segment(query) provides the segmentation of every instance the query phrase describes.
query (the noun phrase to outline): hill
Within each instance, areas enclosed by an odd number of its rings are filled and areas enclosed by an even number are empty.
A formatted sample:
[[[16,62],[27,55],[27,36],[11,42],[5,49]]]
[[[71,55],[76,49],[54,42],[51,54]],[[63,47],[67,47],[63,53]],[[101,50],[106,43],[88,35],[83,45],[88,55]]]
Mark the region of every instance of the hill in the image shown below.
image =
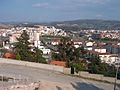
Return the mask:
[[[4,24],[0,23],[0,29],[7,29],[13,27],[13,25],[8,24]]]
[[[90,29],[103,30],[107,30],[105,29],[110,30],[120,30],[120,21],[110,20],[91,20],[87,19],[89,20],[85,19],[87,20],[79,20],[67,21],[59,22],[55,22],[49,23],[52,25],[58,28],[61,28],[68,31],[69,30],[79,30]]]

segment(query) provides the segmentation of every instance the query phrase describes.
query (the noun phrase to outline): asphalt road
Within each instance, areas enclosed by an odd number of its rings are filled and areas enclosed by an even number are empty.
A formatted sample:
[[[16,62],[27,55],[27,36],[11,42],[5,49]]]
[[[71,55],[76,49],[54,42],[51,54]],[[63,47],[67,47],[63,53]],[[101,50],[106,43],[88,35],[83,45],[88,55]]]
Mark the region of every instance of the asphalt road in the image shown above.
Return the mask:
[[[37,81],[44,80],[55,82],[61,83],[64,84],[68,84],[72,85],[72,87],[76,90],[113,90],[113,86],[114,85],[105,83],[89,80],[88,80],[80,78],[68,76],[61,73],[48,70],[41,69],[28,67],[15,65],[1,64],[0,65],[0,76],[6,76],[14,78],[14,80],[12,80],[9,82],[0,82],[0,86],[5,86],[15,84],[22,83],[22,84],[24,83],[25,84]],[[120,90],[120,88],[117,87],[117,90]],[[19,79],[18,81],[15,79]]]

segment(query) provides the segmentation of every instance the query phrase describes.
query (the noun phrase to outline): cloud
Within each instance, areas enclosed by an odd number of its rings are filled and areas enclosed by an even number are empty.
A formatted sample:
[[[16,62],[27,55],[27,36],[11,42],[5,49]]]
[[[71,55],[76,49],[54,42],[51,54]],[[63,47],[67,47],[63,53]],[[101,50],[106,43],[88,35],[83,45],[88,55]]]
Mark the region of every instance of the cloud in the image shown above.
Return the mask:
[[[46,8],[53,11],[58,11],[67,13],[68,12],[77,12],[84,9],[87,10],[86,8],[89,8],[87,9],[92,8],[93,8],[97,6],[103,6],[101,5],[106,4],[111,0],[52,0],[55,2],[49,2],[51,1],[45,2],[39,2],[32,5],[32,7],[43,8],[45,8],[46,10]]]
[[[65,0],[63,1],[68,2],[80,4],[106,4],[104,3],[111,1],[109,0]],[[60,0],[62,1],[64,0]]]
[[[46,7],[50,4],[46,3],[37,3],[32,5],[34,7]]]
[[[103,4],[109,1],[110,0],[85,0],[86,2],[91,3],[99,4]]]
[[[102,14],[98,14],[94,17],[99,18],[103,18],[103,15]]]

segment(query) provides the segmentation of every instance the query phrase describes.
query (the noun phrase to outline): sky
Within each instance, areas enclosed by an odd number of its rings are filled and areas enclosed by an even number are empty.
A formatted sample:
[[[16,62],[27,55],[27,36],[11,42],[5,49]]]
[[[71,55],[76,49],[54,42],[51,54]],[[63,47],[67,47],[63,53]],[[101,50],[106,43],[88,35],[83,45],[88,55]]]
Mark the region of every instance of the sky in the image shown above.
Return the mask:
[[[74,20],[81,19],[97,19],[114,20],[120,20],[120,0],[0,0],[0,22],[43,22],[60,21]]]

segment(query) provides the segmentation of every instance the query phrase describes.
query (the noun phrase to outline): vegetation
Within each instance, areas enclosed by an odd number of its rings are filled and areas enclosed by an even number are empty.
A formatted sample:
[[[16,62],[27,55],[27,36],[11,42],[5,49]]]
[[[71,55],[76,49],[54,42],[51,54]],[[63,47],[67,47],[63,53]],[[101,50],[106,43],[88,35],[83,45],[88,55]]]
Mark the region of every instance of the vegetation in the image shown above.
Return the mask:
[[[57,53],[52,53],[52,58],[55,59],[62,61],[65,61],[66,63],[66,67],[70,67],[73,66],[77,68],[76,70],[79,71],[77,70],[82,70],[84,69],[79,69],[83,67],[83,63],[80,59],[80,56],[84,56],[80,54],[82,53],[83,55],[84,51],[83,53],[83,48],[75,48],[73,45],[73,41],[72,43],[71,39],[67,38],[62,38],[60,43],[57,47]]]
[[[88,69],[90,73],[94,73],[101,74],[106,71],[106,65],[108,64],[101,63],[101,61],[99,57],[95,55],[91,55],[89,59],[90,61],[89,66],[88,64]]]
[[[73,48],[72,44],[73,43],[69,42],[69,38],[63,38],[62,37],[61,42],[57,47],[58,51],[57,49],[58,53],[53,53],[53,56],[51,56],[62,61],[66,61],[66,63],[67,65],[65,66],[70,67],[70,61],[71,63],[70,58],[71,57],[69,57],[71,53],[71,51]]]
[[[21,60],[21,57],[19,53],[18,54],[17,52],[16,57],[17,60]]]
[[[74,63],[73,66],[75,68],[75,72],[78,73],[80,71],[84,71],[85,69],[85,64],[80,62],[81,63]]]
[[[27,61],[30,60],[31,62],[32,56],[30,44],[28,40],[29,40],[29,36],[26,31],[23,31],[23,32],[19,38],[16,39],[19,41],[14,44],[15,47],[14,48],[16,54],[19,55],[20,55],[22,61],[23,60]]]
[[[66,67],[71,67],[75,68],[75,72],[84,71],[82,70],[89,71],[90,73],[97,74],[102,74],[106,76],[115,77],[115,75],[116,69],[114,65],[110,65],[105,63],[100,60],[99,56],[88,53],[83,47],[75,48],[73,45],[73,43],[70,38],[67,38],[63,37],[62,39],[61,37],[61,41],[60,43],[57,47],[57,53],[52,53],[52,58],[62,61],[65,61],[66,63]],[[29,40],[29,37],[26,31],[22,31],[24,32],[22,33],[20,38],[17,38],[18,42],[17,41],[14,45],[14,47],[15,45],[14,50],[16,54],[16,59],[21,60],[36,62],[42,63],[46,63],[45,58],[42,57],[43,54],[42,51],[37,48],[33,47],[35,48],[30,47],[30,44],[28,40]],[[119,69],[118,75],[118,79],[120,79],[120,71]],[[33,49],[33,51],[30,50]]]
[[[47,63],[44,57],[42,57],[43,53],[42,51],[35,47],[34,50],[34,58],[36,62],[43,63]]]
[[[1,49],[0,50],[0,57],[3,57],[4,56],[4,52],[5,54],[8,50],[3,48]]]
[[[117,41],[115,42],[120,42],[120,39],[115,38],[117,39],[105,38],[101,38],[103,39],[98,40],[102,42],[114,41],[114,42]]]
[[[71,40],[67,38],[62,38],[61,41],[61,43],[57,46],[58,50],[57,50],[58,52],[57,53],[53,53],[52,56],[54,59],[61,60],[66,62],[66,66],[69,67],[71,67],[75,69],[75,72],[84,71],[84,70],[89,72],[93,74],[102,74],[106,76],[115,77],[115,75],[116,69],[114,65],[110,65],[106,63],[102,62],[101,61],[99,57],[99,56],[92,54],[88,53],[86,50],[85,51],[83,47],[78,48],[74,48]],[[120,71],[119,69],[118,75],[120,75]],[[118,79],[120,79],[120,76],[118,76]]]
[[[30,46],[29,37],[29,36],[26,31],[23,31],[23,32],[19,38],[17,38],[18,42],[14,43],[14,48],[13,48],[16,54],[16,59],[21,60],[34,62],[45,63],[47,62],[45,60],[42,56],[42,51],[37,48],[33,47]],[[30,50],[34,49],[33,50],[33,51]]]
[[[115,65],[110,65],[106,63],[102,62],[101,61],[99,57],[95,55],[91,55],[89,59],[90,61],[90,63],[88,65],[88,70],[90,73],[97,74],[103,74],[104,76],[115,77],[116,71]],[[120,79],[120,75],[119,77],[120,73],[120,69],[119,71],[118,74],[118,79]]]

